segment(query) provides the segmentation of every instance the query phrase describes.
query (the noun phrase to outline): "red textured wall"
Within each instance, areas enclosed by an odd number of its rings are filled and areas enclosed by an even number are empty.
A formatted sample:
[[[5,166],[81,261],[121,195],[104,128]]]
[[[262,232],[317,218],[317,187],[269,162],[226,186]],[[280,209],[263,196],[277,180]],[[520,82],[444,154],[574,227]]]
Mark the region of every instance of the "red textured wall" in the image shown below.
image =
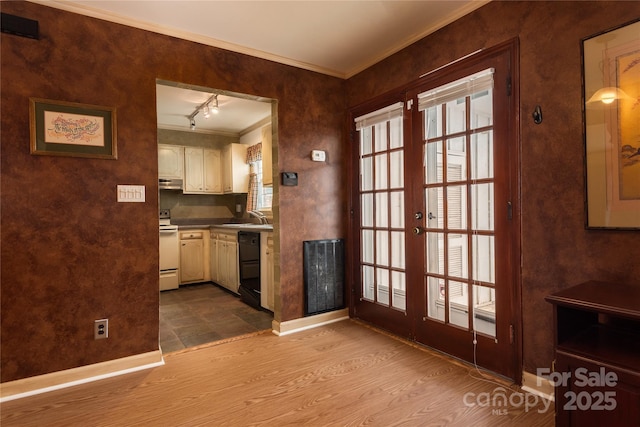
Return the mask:
[[[479,49],[493,46],[516,37],[520,46],[520,116],[521,184],[523,353],[525,371],[535,373],[537,367],[550,367],[553,356],[552,306],[544,301],[545,296],[558,290],[591,279],[628,282],[640,286],[640,231],[603,231],[585,230],[583,144],[581,65],[581,39],[622,24],[640,16],[640,2],[583,2],[551,1],[509,2],[499,1],[490,3],[348,80],[348,104],[354,106],[385,92],[413,81],[423,74]],[[536,105],[542,106],[544,121],[539,125],[534,124],[531,115]]]
[[[346,200],[343,143],[344,81],[276,63],[25,2],[1,2],[3,12],[39,21],[40,41],[1,34],[1,214],[1,370],[3,382],[137,354],[158,349],[158,316],[157,145],[155,87],[157,78],[242,93],[278,99],[279,169],[299,172],[299,186],[282,189],[280,197],[280,230],[282,304],[279,321],[303,317],[302,240],[345,237]],[[29,155],[29,97],[34,97],[117,107],[118,160],[104,160]],[[116,184],[145,184],[147,203],[116,203]],[[110,339],[93,341],[93,320],[109,317]],[[326,149],[328,161],[322,165],[308,160],[311,149]]]

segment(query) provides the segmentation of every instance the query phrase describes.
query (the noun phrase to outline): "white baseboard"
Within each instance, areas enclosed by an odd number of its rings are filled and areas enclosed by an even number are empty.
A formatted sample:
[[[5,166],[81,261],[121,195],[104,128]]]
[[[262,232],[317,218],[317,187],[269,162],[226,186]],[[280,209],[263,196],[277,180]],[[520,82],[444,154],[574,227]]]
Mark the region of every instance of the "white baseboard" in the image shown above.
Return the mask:
[[[555,401],[554,392],[554,387],[552,383],[548,380],[531,373],[523,371],[522,380],[522,390],[541,397],[551,401]]]
[[[8,382],[0,384],[0,403],[73,386],[155,367],[164,365],[161,350],[155,351],[94,364]]]
[[[273,321],[272,326],[273,333],[279,336],[282,336],[321,326],[335,322],[344,320],[349,318],[348,308],[319,314],[283,322]]]

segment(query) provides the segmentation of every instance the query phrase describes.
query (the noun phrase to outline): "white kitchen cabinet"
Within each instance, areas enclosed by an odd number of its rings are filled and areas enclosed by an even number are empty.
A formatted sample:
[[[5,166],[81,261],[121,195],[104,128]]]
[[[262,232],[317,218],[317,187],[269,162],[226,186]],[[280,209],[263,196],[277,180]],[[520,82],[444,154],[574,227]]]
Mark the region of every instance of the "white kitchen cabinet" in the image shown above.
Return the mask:
[[[215,266],[217,274],[215,282],[233,292],[237,294],[239,287],[238,260],[238,252],[237,233],[233,232],[229,233],[219,232],[215,243],[217,255],[216,261],[212,259],[212,269]]]
[[[261,232],[261,260],[260,264],[261,274],[261,306],[271,311],[274,311],[274,246],[273,232]]]
[[[186,232],[180,232],[180,284],[189,283],[200,282],[204,281],[205,277],[204,258],[205,254],[204,241],[204,233],[201,231],[190,231]]]
[[[262,157],[262,179],[263,185],[273,185],[272,167],[272,128],[271,123],[261,129]]]
[[[159,144],[158,147],[158,174],[160,179],[183,179],[184,173],[184,147],[182,146]]]
[[[246,162],[247,145],[233,143],[224,147],[222,151],[223,186],[224,193],[247,193],[249,181],[249,166]]]
[[[223,194],[221,175],[221,156],[219,150],[196,147],[184,147],[184,165],[185,173],[184,188],[183,192],[187,194]]]

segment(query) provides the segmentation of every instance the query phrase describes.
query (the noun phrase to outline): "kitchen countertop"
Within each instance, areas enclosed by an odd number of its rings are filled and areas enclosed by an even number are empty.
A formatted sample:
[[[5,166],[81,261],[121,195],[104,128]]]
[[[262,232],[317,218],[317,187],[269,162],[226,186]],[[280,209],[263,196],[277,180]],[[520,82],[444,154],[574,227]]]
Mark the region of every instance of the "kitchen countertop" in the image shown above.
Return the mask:
[[[247,223],[237,224],[217,224],[204,223],[200,224],[177,224],[179,230],[207,229],[208,228],[215,229],[219,229],[233,231],[273,231],[273,225],[271,224],[266,225],[264,224]]]

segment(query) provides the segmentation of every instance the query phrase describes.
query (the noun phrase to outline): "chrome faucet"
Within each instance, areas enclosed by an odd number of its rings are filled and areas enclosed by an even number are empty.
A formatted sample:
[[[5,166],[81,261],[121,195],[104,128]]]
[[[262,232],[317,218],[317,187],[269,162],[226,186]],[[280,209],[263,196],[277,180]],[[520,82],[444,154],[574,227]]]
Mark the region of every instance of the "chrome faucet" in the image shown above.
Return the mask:
[[[258,211],[247,211],[250,215],[255,217],[259,219],[261,224],[268,224],[268,220],[267,218],[262,212]]]

